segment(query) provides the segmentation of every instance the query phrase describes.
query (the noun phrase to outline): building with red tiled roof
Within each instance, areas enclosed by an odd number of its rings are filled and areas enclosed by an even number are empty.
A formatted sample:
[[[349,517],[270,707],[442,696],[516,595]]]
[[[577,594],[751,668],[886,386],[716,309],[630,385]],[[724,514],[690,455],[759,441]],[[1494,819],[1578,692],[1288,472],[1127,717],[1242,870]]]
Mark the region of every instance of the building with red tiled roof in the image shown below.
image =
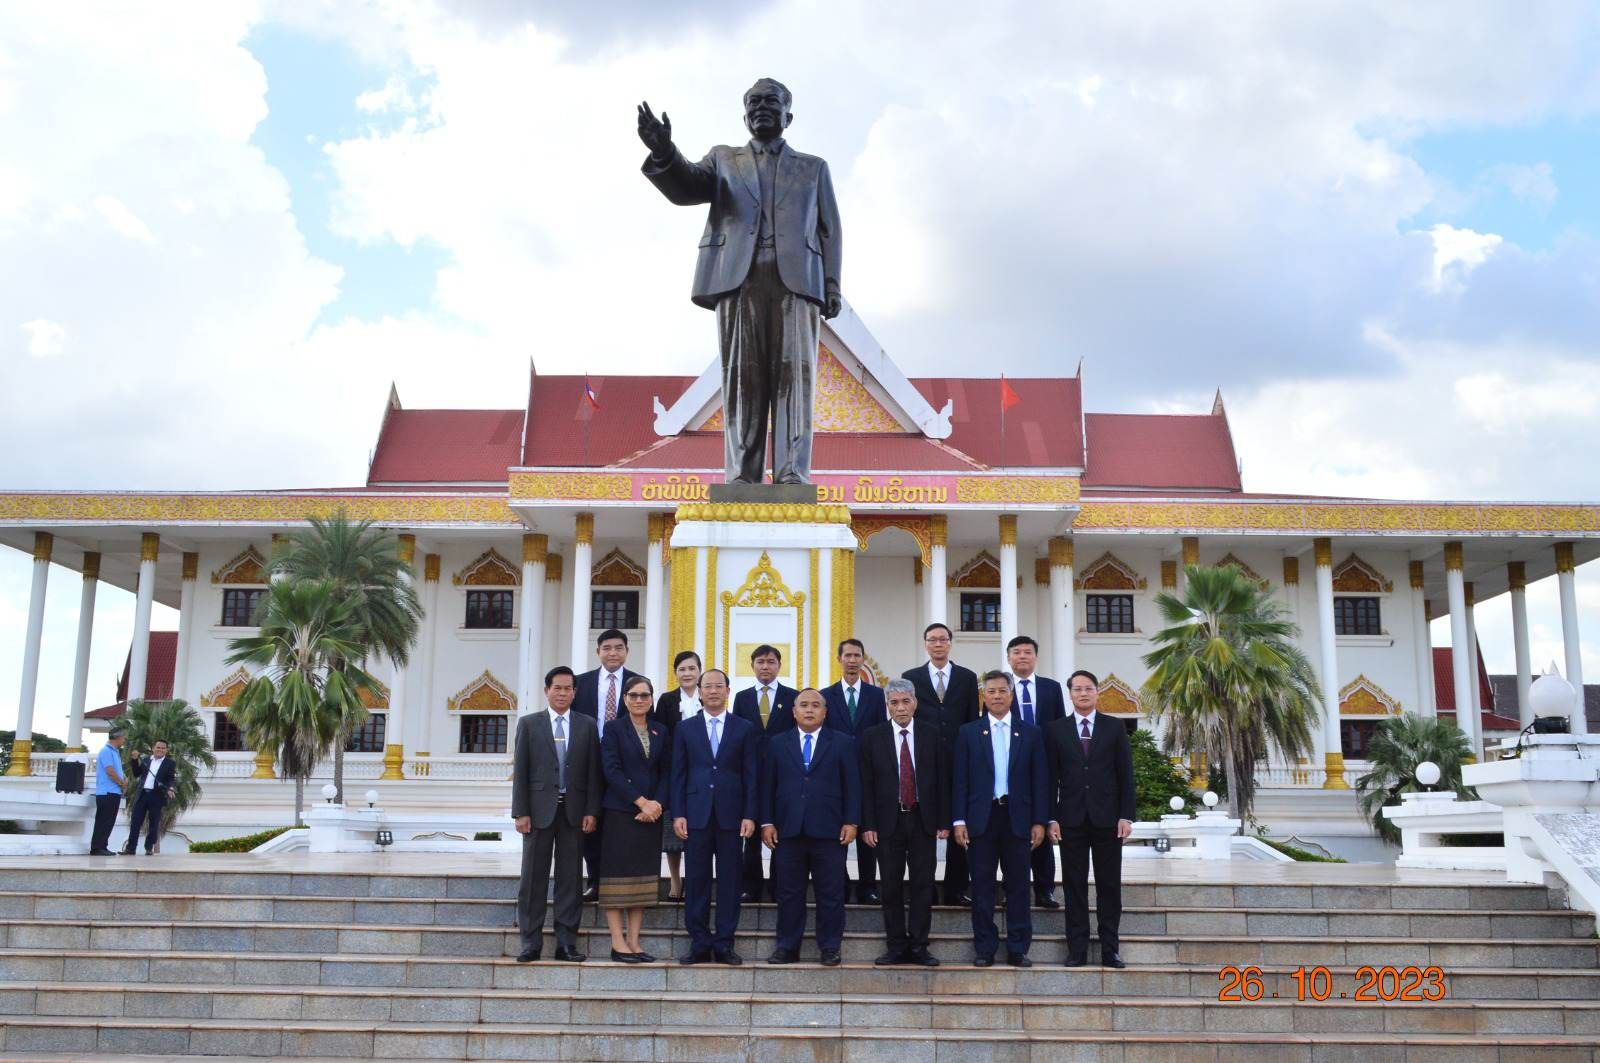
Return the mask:
[[[174,631],[151,631],[148,640],[148,667],[142,696],[144,700],[164,700],[174,697],[175,681],[179,633]],[[129,697],[128,691],[133,654],[131,646],[118,680],[114,703],[86,712],[84,716],[87,729],[94,731],[105,730],[110,721],[125,713]]]

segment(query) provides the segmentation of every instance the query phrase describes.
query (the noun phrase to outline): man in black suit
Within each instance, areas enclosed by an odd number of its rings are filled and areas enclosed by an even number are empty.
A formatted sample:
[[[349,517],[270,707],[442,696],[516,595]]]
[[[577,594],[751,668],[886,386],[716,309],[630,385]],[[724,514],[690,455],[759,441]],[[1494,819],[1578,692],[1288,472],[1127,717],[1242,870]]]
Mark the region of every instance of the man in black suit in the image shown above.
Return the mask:
[[[160,836],[161,821],[166,803],[175,793],[174,781],[176,768],[175,762],[169,755],[169,744],[164,740],[157,740],[152,744],[151,755],[148,759],[139,758],[136,753],[130,772],[135,781],[136,797],[132,808],[129,834],[123,853],[130,856],[136,853],[139,834],[147,816],[149,825],[144,850],[147,856],[153,853]]]
[[[868,847],[875,849],[882,874],[882,910],[888,949],[874,961],[880,966],[911,964],[933,967],[940,961],[928,952],[938,841],[949,837],[949,769],[939,734],[929,724],[916,725],[916,693],[910,681],[897,677],[885,687],[889,722],[869,729],[860,740],[862,784],[862,834]],[[909,870],[909,894],[904,880]]]
[[[924,665],[906,671],[902,676],[913,683],[918,699],[918,720],[932,725],[940,734],[947,756],[953,757],[957,735],[963,725],[979,718],[979,694],[976,673],[950,661],[952,638],[951,630],[943,623],[936,622],[928,625],[924,632],[924,643],[929,656]],[[967,854],[964,847],[947,844],[944,883],[944,902],[949,905],[966,906],[972,902]]]
[[[758,751],[764,771],[766,748],[771,737],[794,727],[793,707],[797,691],[778,682],[782,666],[780,650],[770,645],[762,644],[753,649],[750,660],[757,680],[756,685],[739,692],[733,703],[733,713],[753,725],[759,738]],[[742,900],[753,903],[760,900],[764,881],[760,839],[752,836],[745,844],[743,879],[744,889]],[[767,894],[776,899],[771,883],[767,882]]]
[[[772,852],[773,880],[778,902],[776,945],[767,962],[774,964],[796,963],[805,926],[807,883],[814,885],[817,941],[822,965],[840,965],[848,886],[845,853],[856,837],[860,816],[860,766],[854,739],[838,729],[823,727],[826,707],[821,692],[809,687],[797,693],[794,709],[796,727],[770,738],[761,787],[762,841]]]
[[[708,669],[702,674],[699,687],[702,711],[682,722],[674,731],[669,804],[676,836],[685,843],[685,927],[690,939],[690,950],[679,959],[683,965],[715,961],[733,966],[743,962],[734,947],[741,911],[741,840],[754,837],[758,789],[758,734],[747,721],[727,711],[728,676],[720,669]],[[713,935],[710,924],[714,860],[717,929]]]
[[[1049,783],[1048,764],[1040,731],[1015,718],[1009,675],[991,670],[981,680],[986,716],[961,728],[952,769],[952,833],[958,845],[970,848],[975,965],[991,966],[999,943],[994,916],[996,868],[1003,865],[1006,875],[1007,962],[1013,967],[1028,967],[1032,932],[1028,879],[1030,850],[1043,844],[1048,816]]]
[[[864,681],[863,671],[865,656],[864,644],[856,638],[847,638],[840,643],[837,652],[843,678],[822,690],[826,706],[826,725],[839,730],[858,740],[869,730],[885,722],[887,718],[883,689]],[[880,897],[877,885],[875,852],[858,835],[855,847],[857,866],[857,902],[863,904],[879,904]]]
[[[539,960],[554,855],[556,960],[579,963],[587,957],[577,949],[577,933],[581,916],[582,870],[579,857],[584,837],[594,831],[600,813],[603,787],[599,733],[594,721],[571,710],[575,689],[572,669],[560,665],[546,673],[544,690],[549,712],[529,712],[518,721],[515,743],[512,810],[516,830],[524,836],[518,900],[518,919],[522,948],[517,962]]]
[[[1121,846],[1131,834],[1136,807],[1131,747],[1122,721],[1097,713],[1098,680],[1092,673],[1079,669],[1067,681],[1074,713],[1047,726],[1046,741],[1053,789],[1050,828],[1051,841],[1060,842],[1066,909],[1067,966],[1086,965],[1089,936],[1087,886],[1090,856],[1093,860],[1102,966],[1125,968],[1120,956]]]
[[[1053,720],[1062,718],[1066,715],[1065,701],[1060,684],[1048,677],[1036,674],[1038,645],[1030,635],[1018,635],[1007,644],[1007,658],[1015,683],[1016,700],[1014,711],[1020,720],[1043,730]],[[1049,845],[1041,845],[1033,850],[1031,861],[1034,905],[1047,909],[1056,909],[1062,906],[1053,896],[1056,876],[1056,849]]]
[[[597,723],[597,734],[603,736],[605,728],[619,715],[627,716],[622,700],[622,693],[627,681],[637,674],[624,667],[630,651],[628,640],[622,630],[608,629],[599,634],[596,651],[599,667],[576,676],[576,690],[571,709],[576,713],[587,716]],[[588,882],[582,898],[586,902],[597,901],[598,895],[602,826],[584,838],[584,859],[588,872]]]

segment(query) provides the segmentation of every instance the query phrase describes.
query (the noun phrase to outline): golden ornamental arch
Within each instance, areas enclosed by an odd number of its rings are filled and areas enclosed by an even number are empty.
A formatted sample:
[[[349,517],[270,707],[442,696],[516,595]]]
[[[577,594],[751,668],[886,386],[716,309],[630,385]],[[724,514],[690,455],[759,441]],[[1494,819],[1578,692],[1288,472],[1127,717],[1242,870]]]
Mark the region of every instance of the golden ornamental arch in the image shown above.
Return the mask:
[[[1147,581],[1138,575],[1133,568],[1110,552],[1106,552],[1083,569],[1081,574],[1075,581],[1076,590],[1109,590],[1141,591],[1147,588]]]
[[[1387,579],[1374,567],[1353,553],[1332,571],[1333,589],[1336,593],[1390,593],[1393,589],[1392,581]]]
[[[389,687],[374,678],[372,688],[362,688],[359,692],[360,701],[368,711],[384,711],[390,708],[390,692]]]
[[[1215,563],[1215,567],[1232,566],[1244,577],[1254,583],[1262,590],[1267,590],[1270,585],[1269,581],[1255,570],[1248,564],[1230,551]]]
[[[266,558],[251,544],[213,573],[210,581],[215,585],[265,585],[267,581],[265,572]]]
[[[1402,705],[1378,685],[1362,674],[1339,690],[1339,712],[1341,716],[1399,716],[1402,712]]]
[[[233,705],[252,677],[242,666],[231,672],[199,698],[201,707],[226,709]]]
[[[1099,684],[1098,710],[1117,716],[1132,716],[1140,714],[1142,710],[1137,691],[1114,674],[1108,674]]]
[[[447,709],[451,711],[492,712],[513,712],[517,709],[516,697],[512,690],[496,678],[488,669],[447,700]]]
[[[731,610],[737,608],[795,609],[795,666],[797,676],[807,660],[804,640],[807,596],[804,591],[791,591],[773,564],[768,553],[764,550],[737,590],[720,594],[722,638],[721,660],[730,661]]]
[[[625,586],[634,587],[643,587],[646,582],[646,571],[629,558],[620,547],[612,550],[591,567],[591,585],[595,587]]]
[[[495,549],[490,548],[452,577],[452,585],[461,586],[514,587],[520,585],[520,570]]]
[[[982,550],[955,572],[950,578],[949,582],[952,587],[972,589],[1000,587],[1000,572],[998,560],[986,550]]]
[[[865,550],[871,538],[882,532],[893,529],[903,531],[911,535],[917,544],[922,565],[932,565],[932,522],[928,516],[915,516],[865,514],[852,514],[851,527],[857,541],[859,550]]]

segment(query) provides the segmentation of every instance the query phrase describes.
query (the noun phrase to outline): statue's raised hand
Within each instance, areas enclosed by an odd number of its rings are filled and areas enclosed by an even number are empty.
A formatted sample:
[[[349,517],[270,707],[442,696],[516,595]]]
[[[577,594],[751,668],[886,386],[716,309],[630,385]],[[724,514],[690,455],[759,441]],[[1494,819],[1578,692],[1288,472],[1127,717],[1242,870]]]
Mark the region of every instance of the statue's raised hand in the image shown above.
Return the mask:
[[[653,158],[663,163],[671,159],[674,149],[671,137],[671,124],[668,116],[664,111],[658,120],[646,101],[638,105],[638,134],[641,140],[650,151]]]

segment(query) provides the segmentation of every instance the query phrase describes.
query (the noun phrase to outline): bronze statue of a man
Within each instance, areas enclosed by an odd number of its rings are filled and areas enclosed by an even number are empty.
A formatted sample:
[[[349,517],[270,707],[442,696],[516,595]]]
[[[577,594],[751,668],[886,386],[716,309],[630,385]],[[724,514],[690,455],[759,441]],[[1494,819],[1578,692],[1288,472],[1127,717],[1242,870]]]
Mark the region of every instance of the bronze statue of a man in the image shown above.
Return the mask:
[[[722,365],[726,480],[730,483],[762,483],[764,476],[768,425],[771,421],[774,483],[810,483],[814,375],[821,315],[831,319],[840,312],[841,233],[837,208],[826,161],[792,150],[782,136],[792,119],[790,91],[779,82],[764,77],[744,94],[745,122],[752,139],[742,146],[716,146],[698,163],[690,163],[672,143],[670,122],[665,112],[657,119],[646,102],[638,107],[638,135],[651,152],[641,170],[669,201],[679,205],[710,204],[693,281],[692,301],[717,313]]]

